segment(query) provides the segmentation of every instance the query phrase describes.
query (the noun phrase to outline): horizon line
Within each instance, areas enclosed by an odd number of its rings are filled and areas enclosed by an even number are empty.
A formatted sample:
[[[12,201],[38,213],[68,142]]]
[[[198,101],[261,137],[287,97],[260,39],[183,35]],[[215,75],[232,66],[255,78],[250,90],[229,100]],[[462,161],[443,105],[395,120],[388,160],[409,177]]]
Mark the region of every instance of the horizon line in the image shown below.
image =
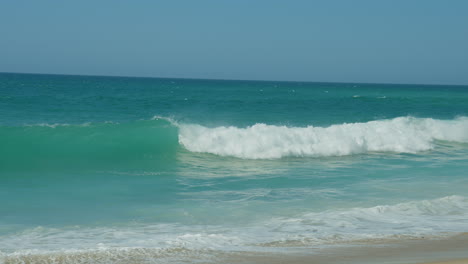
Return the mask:
[[[189,77],[166,77],[144,76],[115,75],[84,74],[53,73],[22,72],[0,72],[0,74],[12,74],[35,75],[44,75],[65,76],[88,77],[96,77],[119,78],[126,78],[167,79],[195,80],[208,81],[224,81],[265,82],[273,82],[296,83],[319,83],[342,84],[361,84],[370,85],[374,84],[385,85],[409,85],[407,86],[416,85],[439,86],[468,86],[468,84],[443,84],[413,83],[402,83],[380,82],[382,83],[374,82],[358,82],[352,81],[348,82],[340,81],[312,81],[290,80],[274,80],[252,79],[235,79],[213,78]]]

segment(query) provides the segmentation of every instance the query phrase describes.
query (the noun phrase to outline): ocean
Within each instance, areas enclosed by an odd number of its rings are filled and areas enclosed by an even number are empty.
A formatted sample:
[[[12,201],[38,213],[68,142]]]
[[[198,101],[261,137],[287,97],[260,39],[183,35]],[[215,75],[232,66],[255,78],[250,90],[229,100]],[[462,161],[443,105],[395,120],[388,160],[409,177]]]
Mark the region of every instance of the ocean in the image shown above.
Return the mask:
[[[444,237],[468,231],[468,86],[416,85],[206,80],[115,77],[49,75],[1,73],[0,81],[0,263],[190,263],[212,261],[221,254],[232,252],[309,252],[328,247],[338,247],[356,242],[428,237]]]

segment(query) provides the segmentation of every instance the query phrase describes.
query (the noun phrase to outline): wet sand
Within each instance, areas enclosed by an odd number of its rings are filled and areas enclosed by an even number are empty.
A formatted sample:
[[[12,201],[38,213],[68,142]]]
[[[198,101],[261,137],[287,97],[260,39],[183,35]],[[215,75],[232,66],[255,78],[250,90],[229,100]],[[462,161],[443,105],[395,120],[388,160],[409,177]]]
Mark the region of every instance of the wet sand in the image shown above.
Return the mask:
[[[444,261],[440,262],[436,262],[426,263],[429,264],[466,264],[468,263],[468,259],[462,259],[460,260]]]
[[[312,248],[305,250],[301,250],[296,253],[245,253],[239,252],[225,257],[222,263],[251,264],[340,264],[447,264],[468,264],[468,233],[465,233],[451,237],[442,239],[426,238],[405,240],[378,242],[363,242],[352,244],[348,246],[321,249],[317,248]]]
[[[468,264],[468,232],[447,238],[431,238],[378,240],[357,241],[346,245],[331,245],[327,247],[291,247],[279,253],[280,248],[273,248],[268,252],[234,252],[228,253],[215,250],[209,250],[196,251],[180,249],[164,251],[149,249],[130,249],[121,251],[117,249],[110,255],[114,257],[108,258],[109,251],[98,251],[63,253],[14,255],[4,258],[0,255],[0,263],[96,263],[136,264],[147,263],[161,263],[238,264]]]

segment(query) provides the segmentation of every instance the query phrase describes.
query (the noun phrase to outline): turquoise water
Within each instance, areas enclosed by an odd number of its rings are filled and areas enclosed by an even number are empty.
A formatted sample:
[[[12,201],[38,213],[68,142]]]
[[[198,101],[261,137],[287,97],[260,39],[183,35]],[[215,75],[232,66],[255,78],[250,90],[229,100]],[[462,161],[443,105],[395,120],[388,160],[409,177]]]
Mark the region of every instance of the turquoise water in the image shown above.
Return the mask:
[[[397,237],[443,236],[468,230],[468,86],[449,86],[197,80],[45,75],[0,74],[0,257],[11,263],[20,262],[28,258],[50,262],[59,255],[65,255],[69,261],[151,263],[169,261],[166,257],[192,257],[213,250],[222,252],[243,251],[274,251],[349,243],[361,239],[385,239]]]

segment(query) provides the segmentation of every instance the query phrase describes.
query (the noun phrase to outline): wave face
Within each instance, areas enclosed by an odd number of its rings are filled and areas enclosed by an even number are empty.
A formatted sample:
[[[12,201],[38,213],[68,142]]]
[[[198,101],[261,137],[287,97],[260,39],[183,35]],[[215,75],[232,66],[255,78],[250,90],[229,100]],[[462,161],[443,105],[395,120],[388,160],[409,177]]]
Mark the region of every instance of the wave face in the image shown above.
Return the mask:
[[[169,121],[160,119],[158,120],[145,120],[128,123],[103,123],[74,125],[66,124],[42,124],[11,127],[5,126],[0,127],[0,165],[3,169],[28,168],[42,168],[47,169],[61,167],[101,167],[111,164],[126,163],[150,161],[166,156],[171,156],[177,150],[177,129]]]
[[[274,159],[291,156],[296,157],[310,157],[339,156],[372,152],[414,153],[432,149],[434,140],[439,140],[459,142],[468,142],[468,118],[463,117],[452,120],[438,120],[430,118],[399,117],[395,119],[374,121],[363,123],[357,123],[334,125],[327,127],[293,127],[258,124],[245,128],[231,127],[223,127],[209,128],[198,125],[180,125],[179,141],[184,147],[193,152],[209,153],[224,156],[229,156],[247,159]]]

